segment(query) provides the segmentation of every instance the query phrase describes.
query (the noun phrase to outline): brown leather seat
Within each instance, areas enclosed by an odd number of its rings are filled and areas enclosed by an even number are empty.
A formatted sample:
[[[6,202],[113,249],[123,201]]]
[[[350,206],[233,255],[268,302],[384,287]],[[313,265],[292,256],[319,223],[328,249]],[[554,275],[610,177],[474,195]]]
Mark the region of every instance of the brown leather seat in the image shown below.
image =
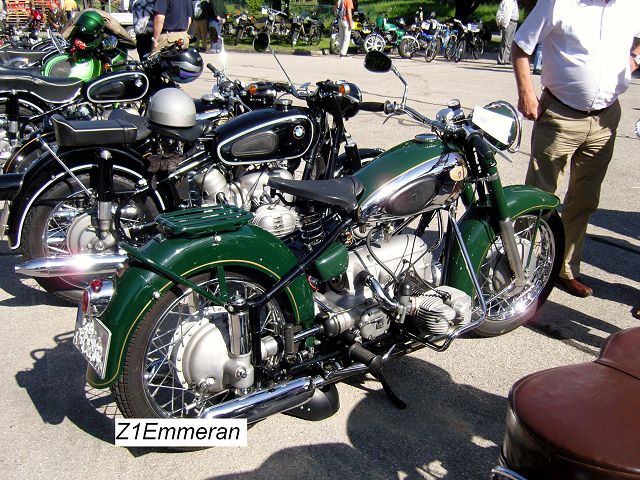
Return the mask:
[[[501,463],[529,479],[578,479],[583,480],[640,479],[640,327],[610,335],[603,345],[599,357],[594,362],[556,368],[535,373],[516,382],[510,392],[505,439],[502,448]]]

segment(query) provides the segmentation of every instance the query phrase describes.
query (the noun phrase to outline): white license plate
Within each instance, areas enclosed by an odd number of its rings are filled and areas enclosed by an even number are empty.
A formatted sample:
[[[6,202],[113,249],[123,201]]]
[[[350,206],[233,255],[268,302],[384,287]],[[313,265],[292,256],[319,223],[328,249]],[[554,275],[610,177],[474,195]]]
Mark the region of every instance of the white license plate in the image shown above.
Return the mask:
[[[73,343],[100,377],[104,379],[111,337],[111,333],[107,327],[98,319],[91,316],[85,316],[79,305],[76,320],[76,325],[73,339]]]

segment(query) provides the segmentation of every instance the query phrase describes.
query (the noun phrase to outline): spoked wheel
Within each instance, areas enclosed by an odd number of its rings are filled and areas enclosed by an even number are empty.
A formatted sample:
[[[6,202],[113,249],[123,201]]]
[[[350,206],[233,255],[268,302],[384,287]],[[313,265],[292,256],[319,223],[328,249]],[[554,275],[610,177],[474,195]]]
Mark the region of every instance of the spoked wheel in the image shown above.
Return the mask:
[[[457,43],[457,35],[455,34],[451,34],[448,39],[446,44],[444,48],[444,55],[446,59],[451,60],[453,59]]]
[[[512,330],[523,324],[532,317],[548,297],[558,277],[564,254],[564,231],[558,212],[550,212],[540,217],[538,222],[538,215],[532,214],[524,215],[515,219],[514,224],[518,249],[525,269],[526,283],[522,286],[516,286],[511,277],[511,272],[501,239],[497,237],[484,256],[479,271],[479,278],[487,309],[487,320],[473,331],[482,336],[495,336]]]
[[[25,218],[21,246],[21,252],[25,261],[48,256],[62,257],[84,253],[113,252],[117,244],[117,236],[114,231],[106,238],[98,239],[96,229],[92,223],[92,217],[95,205],[95,196],[89,197],[74,180],[63,179],[50,187],[42,196],[37,199]],[[90,276],[46,277],[37,278],[38,283],[46,290],[68,301],[77,303],[81,297],[82,291],[95,275]],[[149,222],[159,214],[153,200],[149,196],[131,201],[121,209],[120,225],[125,229],[139,223]],[[113,180],[115,192],[132,190],[136,187],[132,181],[116,175]],[[81,174],[78,178],[87,187],[90,183],[88,174]]]
[[[177,286],[162,295],[144,317],[134,332],[126,354],[121,377],[112,388],[116,401],[123,415],[130,418],[198,418],[209,408],[241,394],[233,385],[238,364],[229,360],[230,339],[228,333],[228,313],[223,309],[212,305],[210,301],[182,286]],[[226,289],[229,295],[242,294],[245,298],[265,292],[265,288],[258,280],[242,274],[225,271]],[[285,320],[277,301],[273,300],[263,308],[261,315],[262,335],[281,335]],[[201,274],[190,279],[194,283],[210,291],[216,295],[220,295],[220,285],[215,270],[213,274]],[[268,365],[276,365],[280,360],[280,353],[262,359]]]
[[[338,38],[338,34],[336,33],[332,33],[329,40],[329,50],[331,54],[335,55],[339,54]]]
[[[28,123],[28,119],[44,112],[43,108],[36,104],[24,99],[18,99],[19,106],[18,115],[18,130],[24,128],[23,135],[17,139],[17,145],[30,135],[42,125],[42,121],[39,120],[33,123]],[[0,132],[0,164],[8,159],[14,147],[11,143],[6,129],[8,124],[7,111],[9,101],[7,97],[0,97]]]
[[[475,60],[480,59],[484,52],[484,42],[481,38],[476,38],[473,44],[472,49],[472,55]]]
[[[365,38],[363,47],[366,53],[370,51],[380,51],[380,52],[384,51],[386,45],[386,41],[382,36],[378,34],[373,33],[368,35]]]
[[[466,52],[466,41],[463,39],[459,39],[456,44],[455,49],[453,55],[453,60],[457,63],[461,61],[464,56]]]
[[[403,58],[408,59],[412,58],[414,54],[418,51],[419,47],[418,41],[414,38],[408,37],[404,37],[400,42],[398,46],[398,51],[399,55]]]
[[[310,44],[315,45],[319,44],[322,38],[322,32],[319,28],[315,27],[312,27],[310,33]]]
[[[425,59],[427,63],[433,61],[437,54],[442,48],[441,44],[441,40],[433,40],[428,43],[425,52]]]

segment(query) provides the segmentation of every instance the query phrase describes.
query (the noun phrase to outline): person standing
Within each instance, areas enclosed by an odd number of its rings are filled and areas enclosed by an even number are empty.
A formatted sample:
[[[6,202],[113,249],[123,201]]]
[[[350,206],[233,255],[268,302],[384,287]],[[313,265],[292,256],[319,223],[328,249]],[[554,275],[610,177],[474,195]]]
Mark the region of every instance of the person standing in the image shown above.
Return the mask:
[[[519,18],[519,8],[517,0],[502,0],[496,16],[496,20],[501,32],[501,41],[497,63],[500,65],[511,63],[511,47]]]
[[[208,36],[208,20],[211,15],[211,8],[208,0],[193,0],[193,19],[191,28],[196,38],[196,46],[199,52],[203,52],[207,50]]]
[[[78,6],[75,0],[64,0],[64,9],[66,14],[67,22],[67,23],[71,20],[73,16],[75,11],[78,11]]]
[[[183,40],[183,48],[189,47],[189,36],[187,32],[191,22],[191,18],[193,14],[192,0],[156,0],[153,9],[154,13],[153,22],[153,34],[152,41],[153,51],[157,51],[170,45],[179,40]]]
[[[640,3],[636,0],[539,0],[516,34],[513,46],[513,64],[519,98],[517,107],[526,118],[534,121],[530,161],[525,182],[552,193],[557,193],[559,182],[569,166],[569,184],[562,213],[565,235],[565,254],[558,283],[573,296],[586,297],[594,292],[579,279],[586,230],[591,214],[597,209],[602,183],[613,154],[615,137],[621,113],[618,96],[626,90],[630,82],[630,74],[640,63],[640,47],[631,49],[634,38],[639,33]],[[541,79],[543,90],[539,98],[534,90],[529,62],[537,43],[541,43],[545,65]]]
[[[347,57],[348,48],[350,43],[351,31],[353,27],[353,21],[352,16],[354,8],[353,0],[338,0],[335,6],[339,29],[338,44],[338,48],[340,53],[340,57]]]
[[[211,14],[209,18],[209,31],[211,43],[211,48],[210,53],[219,53],[221,47],[222,25],[225,21],[227,12],[223,0],[211,0],[210,7],[211,5]]]
[[[152,42],[153,34],[153,20],[155,0],[134,0],[131,6],[131,12],[133,16],[133,24],[136,35],[136,49],[138,53],[139,59],[143,59],[144,56],[149,54],[153,48]]]

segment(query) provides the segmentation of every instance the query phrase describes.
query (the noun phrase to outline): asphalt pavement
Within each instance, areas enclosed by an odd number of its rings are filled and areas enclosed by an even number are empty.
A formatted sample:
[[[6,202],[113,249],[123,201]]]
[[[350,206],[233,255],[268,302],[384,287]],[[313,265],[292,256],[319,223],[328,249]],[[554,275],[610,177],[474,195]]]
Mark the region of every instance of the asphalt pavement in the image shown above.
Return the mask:
[[[640,82],[636,79],[621,99],[623,112],[614,157],[602,189],[601,206],[589,226],[582,276],[596,294],[581,300],[555,288],[538,315],[526,326],[498,338],[460,338],[444,353],[423,350],[389,363],[388,376],[396,393],[409,405],[405,411],[398,410],[387,399],[379,383],[367,377],[338,387],[342,405],[337,415],[320,422],[309,422],[283,415],[274,416],[250,428],[247,448],[214,448],[188,453],[168,453],[158,450],[113,446],[114,417],[118,413],[110,393],[88,388],[84,380],[85,363],[71,344],[76,309],[59,303],[32,280],[12,274],[19,257],[2,242],[0,254],[0,323],[3,327],[0,343],[0,370],[2,389],[0,468],[3,478],[130,479],[158,478],[223,479],[321,478],[326,479],[485,479],[496,462],[504,430],[506,399],[510,386],[523,375],[542,369],[592,360],[604,338],[613,333],[640,324],[630,313],[640,302],[640,170],[634,126],[640,115]],[[432,63],[394,58],[395,65],[408,81],[410,105],[433,117],[451,98],[459,98],[463,107],[470,108],[498,99],[516,102],[515,84],[510,67],[498,66],[489,53],[487,58],[455,64],[437,59]],[[363,57],[302,56],[284,55],[279,59],[295,84],[330,79],[346,79],[360,86],[365,101],[397,100],[402,94],[402,84],[392,73],[372,74],[363,69]],[[380,114],[363,112],[346,123],[349,131],[361,147],[390,147],[426,129],[401,119],[385,120]],[[270,54],[228,52],[225,71],[232,78],[247,82],[255,79],[284,80],[284,75]],[[523,183],[528,158],[531,123],[526,121],[521,151],[509,161],[498,160],[504,184]],[[209,72],[185,88],[192,96],[208,92],[214,81]],[[222,68],[220,55],[205,55],[205,59]]]

